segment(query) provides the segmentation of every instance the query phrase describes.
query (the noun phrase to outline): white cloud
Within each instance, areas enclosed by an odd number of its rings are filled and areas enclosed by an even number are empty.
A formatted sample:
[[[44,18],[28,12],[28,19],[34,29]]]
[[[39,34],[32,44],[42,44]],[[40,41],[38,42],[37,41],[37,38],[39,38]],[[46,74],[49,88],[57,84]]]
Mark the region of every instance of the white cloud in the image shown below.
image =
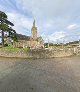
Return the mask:
[[[64,37],[66,36],[66,33],[62,31],[57,32],[59,31],[55,32],[49,36],[50,43],[51,42],[60,42],[61,41],[62,42]]]
[[[26,34],[29,33],[30,34],[31,33],[32,22],[34,21],[31,18],[27,18],[26,16],[20,14],[15,12],[9,12],[7,14],[10,21],[12,21],[15,24],[13,28],[19,33],[22,33],[25,34],[26,33]],[[27,29],[29,29],[27,30]],[[25,29],[25,30],[24,29]],[[24,32],[25,31],[25,32]],[[28,32],[27,32],[28,31]]]
[[[39,36],[42,35],[44,39],[48,39],[49,38],[50,40],[57,41],[58,38],[59,40],[60,41],[65,35],[66,37],[66,33],[71,35],[72,33],[72,32],[68,30],[74,30],[76,29],[77,31],[73,32],[73,34],[80,33],[79,31],[80,25],[80,15],[79,17],[80,13],[79,11],[80,9],[80,0],[39,0],[41,1],[37,0],[10,0],[12,1],[8,0],[1,0],[2,2],[1,4],[0,2],[0,7],[4,12],[4,9],[7,13],[10,21],[11,21],[15,24],[14,29],[19,33],[21,33],[27,35],[31,33],[31,29],[34,17],[36,20],[36,22],[38,29]],[[64,31],[59,31],[62,30]],[[65,39],[66,41],[66,38]]]
[[[21,3],[23,6],[24,8],[25,6],[25,9],[32,11],[33,16],[37,18],[38,19],[46,20],[49,19],[55,19],[53,18],[59,16],[57,17],[61,16],[60,17],[62,16],[62,18],[65,14],[65,17],[67,13],[71,14],[79,8],[80,6],[79,2],[80,2],[79,0],[74,1],[76,0],[72,1],[74,0],[39,0],[41,1],[35,0],[30,0],[32,1],[28,0],[18,0],[20,4]],[[77,7],[74,6],[78,5],[77,6]]]
[[[77,28],[79,26],[76,24],[72,24],[68,26],[67,29],[72,30]]]

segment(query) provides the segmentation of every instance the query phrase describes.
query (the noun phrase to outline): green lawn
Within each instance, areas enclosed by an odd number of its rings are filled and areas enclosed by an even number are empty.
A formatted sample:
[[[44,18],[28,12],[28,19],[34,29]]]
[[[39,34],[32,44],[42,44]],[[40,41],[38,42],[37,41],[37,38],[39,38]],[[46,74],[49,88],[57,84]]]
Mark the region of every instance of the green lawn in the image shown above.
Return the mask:
[[[0,50],[4,50],[13,51],[29,51],[31,49],[27,48],[14,48],[10,46],[5,47],[1,48],[0,49]]]

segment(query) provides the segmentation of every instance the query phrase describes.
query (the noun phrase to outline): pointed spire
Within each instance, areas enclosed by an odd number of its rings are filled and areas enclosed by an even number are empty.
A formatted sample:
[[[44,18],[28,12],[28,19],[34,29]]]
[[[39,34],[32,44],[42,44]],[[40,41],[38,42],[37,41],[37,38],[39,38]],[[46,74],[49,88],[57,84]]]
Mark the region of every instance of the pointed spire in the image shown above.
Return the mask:
[[[33,27],[35,27],[35,20],[34,18]]]

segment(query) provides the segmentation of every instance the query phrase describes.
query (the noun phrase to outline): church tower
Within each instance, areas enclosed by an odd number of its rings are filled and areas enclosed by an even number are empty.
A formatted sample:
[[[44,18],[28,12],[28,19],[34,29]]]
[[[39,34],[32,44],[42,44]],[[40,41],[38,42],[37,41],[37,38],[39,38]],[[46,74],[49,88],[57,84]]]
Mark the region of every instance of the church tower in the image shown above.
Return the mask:
[[[32,37],[35,41],[37,38],[37,27],[35,25],[35,20],[34,20],[32,28]]]

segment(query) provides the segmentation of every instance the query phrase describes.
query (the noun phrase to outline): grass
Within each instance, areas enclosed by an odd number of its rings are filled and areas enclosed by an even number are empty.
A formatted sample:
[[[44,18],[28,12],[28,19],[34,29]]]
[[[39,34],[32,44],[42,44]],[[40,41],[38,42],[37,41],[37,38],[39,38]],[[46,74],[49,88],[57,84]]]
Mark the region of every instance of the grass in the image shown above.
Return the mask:
[[[5,46],[7,47],[0,48],[0,50],[4,50],[11,51],[29,51],[31,49],[27,48],[14,48],[10,46]]]

